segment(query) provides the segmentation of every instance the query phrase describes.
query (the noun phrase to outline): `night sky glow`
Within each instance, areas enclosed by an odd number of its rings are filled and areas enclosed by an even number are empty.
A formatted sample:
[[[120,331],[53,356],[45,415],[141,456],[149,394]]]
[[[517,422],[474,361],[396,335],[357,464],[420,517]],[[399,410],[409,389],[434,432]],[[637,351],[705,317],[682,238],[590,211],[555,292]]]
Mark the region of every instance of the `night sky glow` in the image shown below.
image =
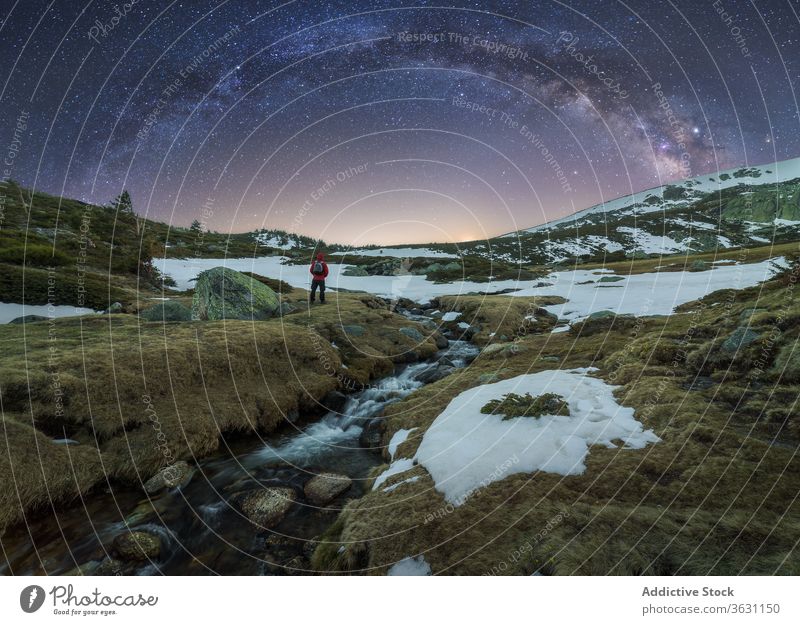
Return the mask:
[[[800,69],[800,22],[796,6],[787,1],[696,0],[431,2],[211,1],[52,2],[2,0],[0,103],[4,176],[47,192],[104,204],[128,187],[138,214],[184,226],[198,218],[222,233],[275,227],[343,243],[405,243],[480,239],[543,222],[643,188],[726,168],[792,158],[800,154],[796,85]]]

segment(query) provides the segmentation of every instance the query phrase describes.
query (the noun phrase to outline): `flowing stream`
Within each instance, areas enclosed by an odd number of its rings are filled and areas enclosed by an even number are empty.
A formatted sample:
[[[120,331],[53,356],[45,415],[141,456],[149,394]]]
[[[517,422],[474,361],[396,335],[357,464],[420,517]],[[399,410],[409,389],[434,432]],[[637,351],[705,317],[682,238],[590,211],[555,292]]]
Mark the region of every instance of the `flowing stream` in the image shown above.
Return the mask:
[[[395,374],[374,382],[371,386],[349,397],[340,413],[331,412],[311,423],[296,422],[256,442],[252,439],[224,442],[221,451],[199,461],[188,484],[158,493],[148,499],[140,489],[121,488],[97,492],[69,507],[37,516],[25,526],[9,529],[2,539],[3,557],[0,561],[0,574],[67,574],[79,567],[88,574],[109,556],[113,538],[129,529],[151,532],[161,537],[161,554],[155,561],[126,565],[125,574],[285,574],[287,561],[292,568],[304,569],[317,539],[334,521],[346,502],[363,494],[368,486],[367,476],[374,467],[384,463],[378,450],[365,448],[358,442],[366,422],[382,414],[384,409],[424,385],[416,378],[433,363],[429,361],[398,367]],[[300,498],[278,526],[263,532],[249,522],[231,501],[237,494],[265,486],[291,486],[300,494],[303,486],[315,474],[325,471],[345,474],[354,480],[351,489],[325,507],[312,506]],[[466,341],[454,341],[435,358],[446,355],[456,367],[464,367],[479,350]]]

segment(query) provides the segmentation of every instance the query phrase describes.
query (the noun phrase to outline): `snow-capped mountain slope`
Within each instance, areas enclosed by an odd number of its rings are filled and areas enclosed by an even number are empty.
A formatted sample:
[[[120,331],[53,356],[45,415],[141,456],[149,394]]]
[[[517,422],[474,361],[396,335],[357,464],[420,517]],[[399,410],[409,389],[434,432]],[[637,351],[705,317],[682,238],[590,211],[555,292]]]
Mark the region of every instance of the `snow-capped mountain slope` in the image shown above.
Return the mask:
[[[522,233],[533,233],[560,227],[590,215],[630,210],[629,214],[656,212],[679,206],[698,200],[710,193],[716,193],[741,185],[765,185],[783,182],[800,178],[800,157],[771,164],[752,167],[730,169],[713,174],[688,179],[681,182],[656,187],[595,205],[572,214],[546,223],[516,232],[509,233],[503,236],[516,236]]]
[[[462,253],[479,255],[497,260],[527,264],[551,264],[574,260],[620,260],[624,258],[702,252],[735,247],[749,247],[800,239],[800,158],[772,164],[733,169],[643,191],[590,207],[566,217],[486,241],[460,245]]]

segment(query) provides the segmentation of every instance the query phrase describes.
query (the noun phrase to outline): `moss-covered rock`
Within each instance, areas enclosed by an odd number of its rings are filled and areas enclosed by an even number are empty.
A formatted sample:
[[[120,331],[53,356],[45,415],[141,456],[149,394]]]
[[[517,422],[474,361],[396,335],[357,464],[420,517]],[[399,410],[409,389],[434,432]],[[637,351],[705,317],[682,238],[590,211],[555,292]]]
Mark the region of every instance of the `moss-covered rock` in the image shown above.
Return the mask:
[[[222,319],[263,320],[277,315],[280,309],[280,302],[278,296],[271,288],[249,276],[225,267],[216,267],[198,274],[193,301],[193,312],[199,320],[218,320]]]
[[[179,302],[168,300],[159,303],[141,312],[140,317],[145,320],[153,322],[158,321],[187,321],[191,320],[191,310]]]
[[[122,560],[126,560],[141,561],[154,559],[159,556],[161,549],[161,542],[159,537],[148,532],[140,531],[135,531],[119,535],[113,540],[113,548]]]

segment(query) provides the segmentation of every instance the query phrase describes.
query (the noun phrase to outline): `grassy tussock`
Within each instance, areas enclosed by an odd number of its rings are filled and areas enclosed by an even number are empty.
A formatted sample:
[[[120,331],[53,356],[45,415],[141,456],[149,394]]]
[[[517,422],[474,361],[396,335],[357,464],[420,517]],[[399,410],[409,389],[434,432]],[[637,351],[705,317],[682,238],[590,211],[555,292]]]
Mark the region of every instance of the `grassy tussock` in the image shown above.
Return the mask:
[[[538,297],[508,297],[465,295],[443,296],[437,299],[437,303],[441,310],[462,312],[462,316],[458,320],[480,328],[472,340],[479,345],[484,345],[493,340],[506,341],[535,332],[549,331],[558,319],[543,310],[542,306],[564,302],[563,298],[554,296]]]

